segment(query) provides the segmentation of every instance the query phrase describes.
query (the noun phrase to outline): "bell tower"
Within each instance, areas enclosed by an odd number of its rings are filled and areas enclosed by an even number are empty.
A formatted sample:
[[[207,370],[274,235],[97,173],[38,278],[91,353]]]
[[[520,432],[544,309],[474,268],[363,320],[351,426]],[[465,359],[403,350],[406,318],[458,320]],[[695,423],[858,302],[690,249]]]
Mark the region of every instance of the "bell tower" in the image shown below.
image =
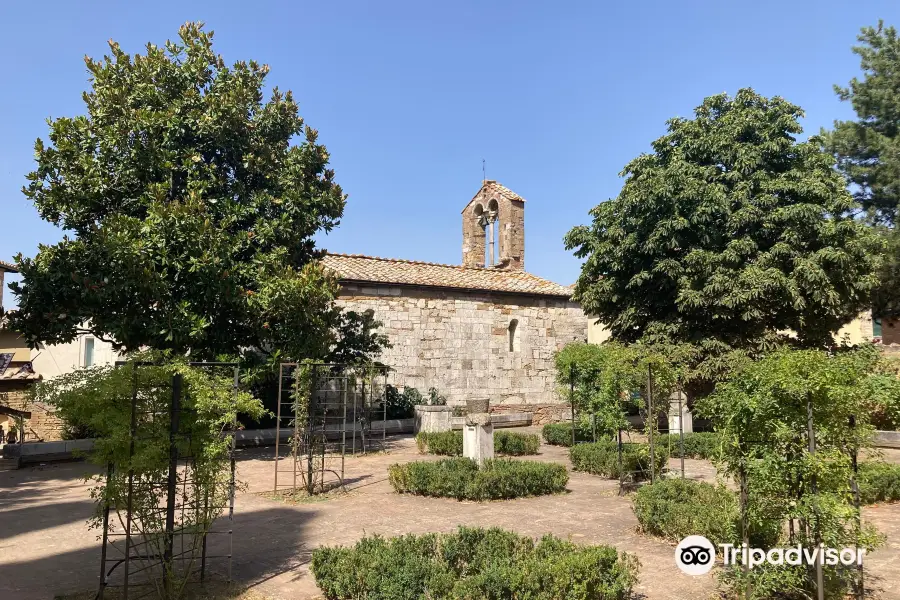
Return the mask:
[[[463,229],[463,266],[491,268],[513,271],[524,271],[524,204],[525,200],[509,189],[493,180],[485,180],[481,188],[462,211]]]

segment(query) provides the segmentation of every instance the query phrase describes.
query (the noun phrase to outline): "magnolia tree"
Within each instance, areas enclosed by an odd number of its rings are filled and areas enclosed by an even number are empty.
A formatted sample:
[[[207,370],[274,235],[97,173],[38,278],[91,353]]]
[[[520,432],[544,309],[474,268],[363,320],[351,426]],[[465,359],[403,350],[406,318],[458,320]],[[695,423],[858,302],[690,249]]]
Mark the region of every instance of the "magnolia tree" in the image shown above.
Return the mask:
[[[69,342],[85,331],[131,356],[150,348],[149,365],[137,369],[142,411],[158,415],[138,426],[140,440],[131,453],[130,409],[135,384],[131,368],[102,367],[79,371],[35,388],[35,397],[55,406],[63,420],[97,437],[92,459],[113,467],[95,492],[101,507],[122,508],[125,476],[134,472],[138,491],[131,512],[149,543],[161,543],[160,501],[149,482],[160,480],[168,467],[170,379],[179,374],[185,381],[185,416],[180,427],[192,446],[178,449],[181,456],[191,456],[193,498],[209,498],[208,509],[182,528],[199,540],[222,508],[223,479],[228,474],[228,432],[237,426],[238,413],[254,421],[265,414],[261,403],[248,394],[234,390],[233,382],[188,367],[185,360],[237,360],[271,374],[271,363],[286,359],[370,360],[387,343],[371,313],[341,312],[335,304],[338,283],[321,265],[313,236],[339,224],[346,198],[328,166],[329,154],[300,116],[293,94],[274,88],[264,97],[268,67],[249,60],[228,65],[212,49],[212,35],[196,22],[180,27],[178,39],[159,46],[148,44],[144,54],[127,55],[114,41],[103,60],[85,59],[91,78],[83,115],[50,120],[48,140],[36,141],[36,166],[23,193],[33,201],[42,218],[67,231],[60,243],[41,246],[35,258],[16,257],[22,280],[10,285],[20,309],[9,315],[10,327],[22,333],[31,345]],[[161,579],[160,597],[176,598],[184,591],[172,576]]]
[[[92,87],[83,95],[87,114],[51,120],[48,141],[36,141],[36,166],[24,191],[44,219],[68,232],[60,243],[41,246],[35,258],[16,257],[23,281],[10,285],[20,309],[10,316],[10,324],[32,344],[69,342],[84,330],[127,352],[147,347],[202,359],[279,351],[290,358],[323,357],[334,344],[343,321],[334,303],[337,282],[320,267],[313,235],[337,226],[346,198],[328,166],[329,155],[312,128],[304,124],[292,94],[273,87],[266,100],[263,91],[269,68],[253,61],[228,64],[212,50],[212,35],[195,22],[181,27],[178,41],[147,45],[145,54],[128,55],[114,41],[103,60],[86,59]],[[358,326],[359,314],[349,324]]]

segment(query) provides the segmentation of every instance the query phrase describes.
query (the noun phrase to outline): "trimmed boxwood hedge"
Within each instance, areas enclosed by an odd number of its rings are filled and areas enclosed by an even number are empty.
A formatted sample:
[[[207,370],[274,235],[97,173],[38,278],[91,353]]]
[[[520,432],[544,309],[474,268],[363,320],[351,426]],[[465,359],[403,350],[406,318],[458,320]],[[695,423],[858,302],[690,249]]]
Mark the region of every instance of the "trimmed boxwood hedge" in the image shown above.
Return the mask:
[[[547,444],[568,447],[572,445],[572,423],[551,423],[543,426],[542,435]],[[576,427],[576,442],[589,442],[593,441],[593,436],[589,426],[578,424]]]
[[[684,433],[684,458],[714,460],[721,452],[722,438],[719,434],[711,432]],[[663,434],[658,437],[659,443],[669,449],[671,457],[681,457],[681,442],[677,433]]]
[[[900,465],[880,462],[860,462],[858,473],[858,485],[860,493],[860,500],[862,504],[870,504],[878,502],[891,502],[900,500]]]
[[[551,494],[564,491],[568,480],[568,474],[564,466],[559,464],[520,460],[502,459],[487,460],[482,468],[469,458],[448,458],[437,461],[421,461],[390,465],[389,470],[389,481],[397,492],[428,496],[449,497],[461,500],[492,500]]]
[[[715,543],[733,543],[738,539],[740,518],[739,505],[736,494],[722,486],[715,486],[708,483],[678,478],[657,481],[653,484],[640,487],[633,497],[632,507],[643,532],[677,542],[689,535],[701,535]]]
[[[503,455],[513,456],[534,455],[538,454],[538,450],[540,445],[540,440],[538,436],[534,434],[526,434],[501,430],[494,432],[494,443],[495,453]]]
[[[638,580],[639,562],[633,555],[619,552],[612,546],[579,546],[549,535],[537,540],[497,528],[487,529],[462,527],[454,534],[407,535],[391,538],[377,536],[365,537],[351,547],[321,547],[313,552],[311,568],[319,587],[327,600],[418,600],[422,598],[438,598],[456,600],[479,598],[529,598],[535,600],[627,600]]]
[[[463,435],[461,431],[446,431],[444,432],[421,432],[416,435],[416,441],[417,447],[420,453],[428,453],[437,455],[452,456],[461,456],[463,452]]]
[[[570,449],[570,457],[574,470],[581,471],[616,479],[620,478],[617,443],[613,441],[602,441],[602,442],[578,444]],[[622,476],[629,481],[637,481],[650,479],[650,453],[648,444],[640,443],[623,443],[622,456]],[[655,445],[655,474],[658,478],[666,466],[668,456],[666,447],[661,445]]]
[[[416,442],[419,452],[449,456],[461,456],[463,452],[463,433],[459,431],[448,431],[444,432],[421,432],[416,435]],[[537,435],[503,431],[494,431],[494,448],[496,454],[513,456],[532,455],[538,454],[540,440]]]

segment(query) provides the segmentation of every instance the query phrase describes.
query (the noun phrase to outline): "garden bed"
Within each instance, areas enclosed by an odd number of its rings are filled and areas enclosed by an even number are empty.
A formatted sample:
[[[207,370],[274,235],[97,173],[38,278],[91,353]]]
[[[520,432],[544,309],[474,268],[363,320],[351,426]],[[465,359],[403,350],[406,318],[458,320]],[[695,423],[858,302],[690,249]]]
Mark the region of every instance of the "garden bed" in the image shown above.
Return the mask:
[[[443,432],[420,432],[416,437],[416,442],[419,452],[448,456],[461,456],[463,452],[463,435],[461,431],[447,431]],[[537,435],[502,431],[494,431],[494,450],[496,454],[512,456],[534,455],[538,453],[540,441]]]
[[[568,473],[563,465],[522,460],[496,459],[486,461],[481,469],[474,461],[467,458],[450,458],[437,461],[419,461],[402,464],[394,464],[389,467],[389,481],[397,492],[426,496],[455,498],[459,500],[494,500],[559,493],[564,491],[568,482]]]
[[[313,552],[311,569],[322,592],[327,600],[444,598],[451,599],[488,598],[530,598],[534,600],[586,599],[615,600],[629,598],[638,578],[639,563],[634,556],[619,552],[612,546],[581,546],[547,535],[537,541],[503,529],[461,528],[454,534],[408,535],[386,539],[378,536],[364,538],[351,547],[319,548]]]
[[[633,497],[632,507],[642,532],[676,542],[689,535],[701,535],[715,543],[734,543],[738,536],[740,518],[738,498],[734,492],[723,487],[686,479],[669,479],[640,487]]]
[[[613,479],[621,479],[633,482],[650,479],[651,466],[649,445],[642,443],[622,443],[621,466],[619,457],[618,444],[612,440],[602,442],[578,444],[570,449],[570,457],[574,470],[602,476]],[[667,465],[667,449],[657,444],[654,448],[655,461],[654,465],[655,477],[659,477]]]
[[[683,438],[684,458],[713,460],[721,455],[722,438],[719,434],[711,432],[698,432],[696,433],[685,433]],[[682,441],[680,434],[676,433],[658,435],[655,439],[656,442],[668,449],[669,455],[676,458],[681,456]]]
[[[568,447],[572,445],[572,423],[551,423],[544,425],[542,432],[542,436],[547,444]],[[593,436],[589,426],[576,425],[576,442],[589,442],[593,441]]]
[[[862,504],[873,504],[879,502],[891,502],[900,501],[900,465],[872,461],[859,463],[858,482],[860,494],[860,500]]]

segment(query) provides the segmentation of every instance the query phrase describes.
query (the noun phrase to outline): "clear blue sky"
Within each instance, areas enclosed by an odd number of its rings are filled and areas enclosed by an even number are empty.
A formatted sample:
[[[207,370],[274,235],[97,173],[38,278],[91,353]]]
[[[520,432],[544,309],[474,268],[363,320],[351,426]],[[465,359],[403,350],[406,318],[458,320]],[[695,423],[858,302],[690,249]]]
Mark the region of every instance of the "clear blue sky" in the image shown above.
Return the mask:
[[[805,130],[811,134],[852,112],[833,95],[832,86],[859,74],[858,60],[850,51],[859,28],[883,20],[900,26],[900,2],[847,0],[579,2],[349,2],[185,1],[144,3],[47,1],[4,2],[0,10],[0,56],[4,56],[0,105],[0,259],[9,260],[18,251],[33,256],[39,243],[57,242],[62,232],[42,221],[20,191],[33,164],[33,141],[47,134],[46,118],[83,114],[81,92],[89,87],[82,56],[103,56],[111,37],[132,53],[176,35],[178,26],[188,20],[203,20],[215,33],[216,48],[226,60],[253,59],[271,65],[269,84],[293,90],[308,124],[318,129],[349,201],[340,228],[320,241],[328,250],[451,263],[461,262],[460,210],[479,188],[485,158],[488,175],[526,197],[526,270],[564,284],[573,282],[581,265],[563,248],[562,237],[572,226],[587,221],[589,208],[619,192],[621,168],[664,132],[666,118],[689,115],[705,96],[750,86],[764,95],[781,95],[806,109]]]

